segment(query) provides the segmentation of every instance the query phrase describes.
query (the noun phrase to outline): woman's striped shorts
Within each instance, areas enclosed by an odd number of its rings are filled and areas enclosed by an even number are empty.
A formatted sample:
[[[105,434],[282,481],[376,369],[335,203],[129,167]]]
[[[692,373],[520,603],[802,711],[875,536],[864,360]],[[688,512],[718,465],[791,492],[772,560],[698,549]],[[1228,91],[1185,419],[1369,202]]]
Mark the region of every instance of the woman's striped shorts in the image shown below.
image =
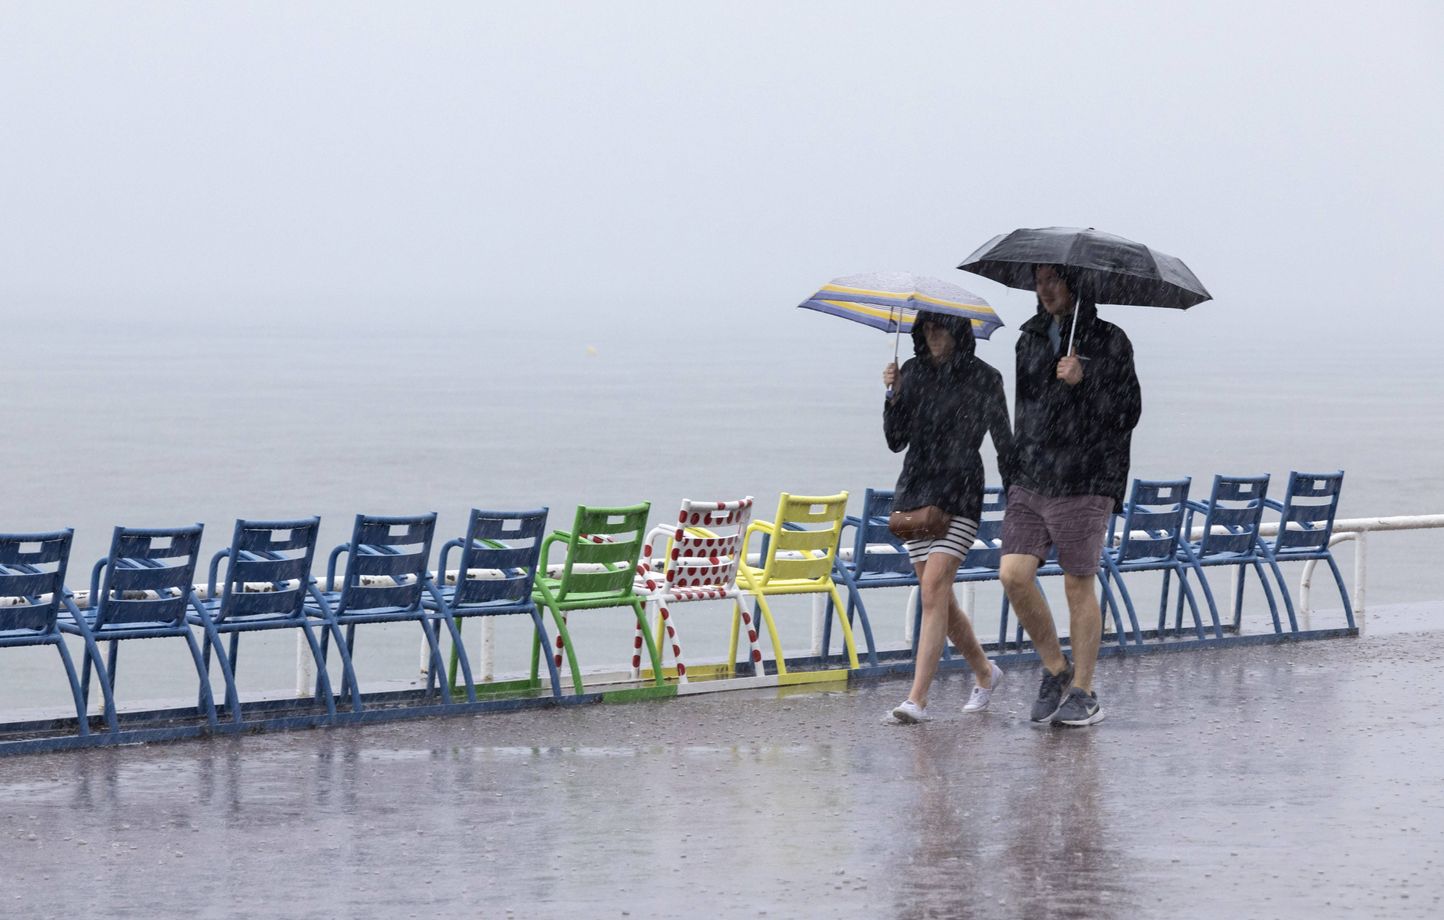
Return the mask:
[[[978,521],[958,516],[952,516],[948,533],[938,538],[904,542],[911,561],[914,565],[922,564],[931,554],[940,554],[949,555],[960,560],[964,560],[973,545],[978,528]]]

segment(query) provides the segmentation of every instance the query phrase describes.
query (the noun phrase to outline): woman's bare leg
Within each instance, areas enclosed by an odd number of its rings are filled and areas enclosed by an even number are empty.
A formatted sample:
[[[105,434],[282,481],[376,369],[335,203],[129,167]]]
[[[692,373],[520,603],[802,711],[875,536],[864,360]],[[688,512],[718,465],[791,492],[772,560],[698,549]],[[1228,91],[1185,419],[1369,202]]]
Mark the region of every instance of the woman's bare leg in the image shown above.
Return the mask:
[[[934,553],[915,567],[919,579],[922,608],[922,618],[915,661],[915,676],[909,698],[920,707],[926,707],[929,689],[938,667],[945,636],[950,630],[953,612],[957,604],[953,591],[953,580],[962,560],[950,555]],[[982,651],[974,637],[972,643],[981,659]],[[982,669],[990,675],[990,669],[986,666]]]

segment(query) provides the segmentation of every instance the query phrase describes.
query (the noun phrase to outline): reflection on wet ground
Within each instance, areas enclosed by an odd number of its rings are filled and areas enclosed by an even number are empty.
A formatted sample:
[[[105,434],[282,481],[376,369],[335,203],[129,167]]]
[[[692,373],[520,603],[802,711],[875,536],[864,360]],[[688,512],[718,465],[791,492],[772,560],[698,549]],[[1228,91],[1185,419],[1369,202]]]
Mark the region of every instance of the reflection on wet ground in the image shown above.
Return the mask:
[[[961,715],[969,678],[945,676],[933,697],[937,721],[916,727],[882,725],[879,716],[907,692],[902,680],[850,689],[736,693],[659,703],[574,708],[0,760],[0,838],[5,844],[2,916],[386,917],[431,916],[656,916],[698,911],[717,916],[1042,917],[1328,916],[1433,917],[1444,911],[1444,707],[1438,680],[1444,632],[1104,660],[1097,683],[1110,718],[1090,731],[1037,728],[1025,722],[1038,671],[1018,669],[983,716]]]

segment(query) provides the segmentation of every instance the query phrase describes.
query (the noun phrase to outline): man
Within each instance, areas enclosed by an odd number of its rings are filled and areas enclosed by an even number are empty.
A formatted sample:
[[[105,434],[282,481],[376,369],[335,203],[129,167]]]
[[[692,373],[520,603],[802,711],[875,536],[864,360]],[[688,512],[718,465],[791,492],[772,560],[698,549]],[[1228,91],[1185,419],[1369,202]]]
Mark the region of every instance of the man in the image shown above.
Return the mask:
[[[1010,486],[1002,536],[1001,581],[1012,605],[1042,659],[1045,672],[1031,716],[1033,722],[1085,727],[1105,717],[1093,688],[1093,673],[1101,637],[1101,614],[1095,583],[1108,520],[1120,510],[1129,472],[1131,433],[1141,415],[1141,399],[1130,340],[1117,326],[1104,322],[1065,266],[1035,266],[1038,313],[1021,327],[1017,347],[1015,417]],[[1035,583],[1036,570],[1056,547],[1069,608],[1072,663],[1062,651],[1047,601]]]

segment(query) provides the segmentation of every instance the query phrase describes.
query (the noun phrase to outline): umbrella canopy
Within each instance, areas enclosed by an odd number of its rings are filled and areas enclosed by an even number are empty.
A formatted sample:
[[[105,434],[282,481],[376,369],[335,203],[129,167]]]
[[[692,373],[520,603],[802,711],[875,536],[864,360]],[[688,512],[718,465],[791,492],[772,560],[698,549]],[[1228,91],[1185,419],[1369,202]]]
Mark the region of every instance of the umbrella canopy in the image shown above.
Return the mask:
[[[904,272],[873,272],[837,278],[825,285],[799,306],[858,322],[884,331],[898,333],[910,331],[919,311],[951,314],[971,320],[975,337],[984,340],[1004,324],[984,298],[959,286],[933,278]]]
[[[1080,290],[1073,292],[1097,303],[1150,306],[1185,309],[1212,297],[1182,260],[1133,241],[1092,229],[1053,227],[1016,230],[993,238],[966,258],[958,268],[1018,289],[1035,290],[1034,265],[1044,264],[1069,266]]]

